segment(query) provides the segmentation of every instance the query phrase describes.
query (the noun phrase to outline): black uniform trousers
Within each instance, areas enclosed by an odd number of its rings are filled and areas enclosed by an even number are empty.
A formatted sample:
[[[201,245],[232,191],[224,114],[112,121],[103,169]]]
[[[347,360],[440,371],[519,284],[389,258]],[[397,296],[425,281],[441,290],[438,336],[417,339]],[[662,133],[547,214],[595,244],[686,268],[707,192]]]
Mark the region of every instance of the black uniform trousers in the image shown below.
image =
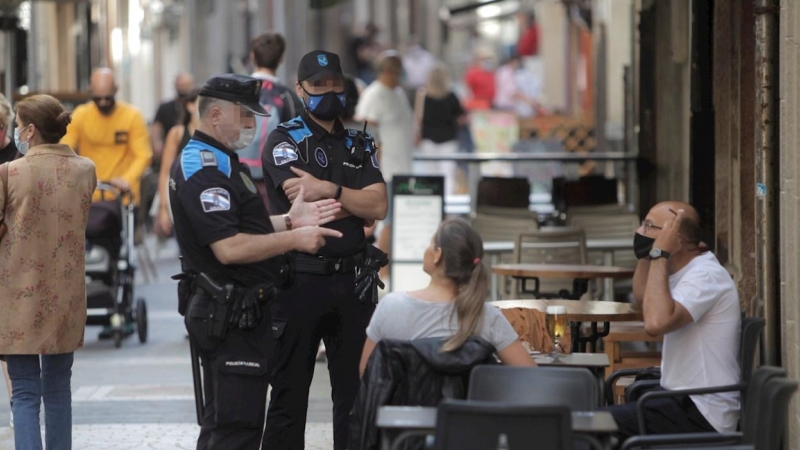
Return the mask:
[[[688,395],[677,398],[665,398],[650,400],[645,405],[644,413],[647,434],[664,434],[706,432],[713,432],[717,431],[708,422]],[[619,429],[617,436],[621,444],[627,438],[641,434],[639,430],[636,401],[626,404],[610,406],[598,409],[611,412]],[[662,387],[655,390],[663,390]]]
[[[271,324],[268,308],[264,307],[264,317],[255,329],[247,331],[236,329],[229,330],[225,340],[211,338],[208,334],[208,315],[213,303],[208,297],[198,294],[191,299],[185,319],[185,324],[191,341],[197,350],[200,357],[203,370],[204,408],[203,422],[197,445],[197,450],[259,450],[264,426],[266,397],[269,381],[269,357],[272,347]]]
[[[375,305],[361,303],[355,296],[354,274],[313,275],[297,273],[293,285],[280,293],[273,311],[273,329],[275,340],[275,349],[273,354],[271,383],[272,389],[262,450],[303,450],[309,391],[312,380],[320,339],[325,343],[332,390],[333,412],[334,450],[348,449],[347,443],[349,414],[360,386],[358,369],[367,329]]]

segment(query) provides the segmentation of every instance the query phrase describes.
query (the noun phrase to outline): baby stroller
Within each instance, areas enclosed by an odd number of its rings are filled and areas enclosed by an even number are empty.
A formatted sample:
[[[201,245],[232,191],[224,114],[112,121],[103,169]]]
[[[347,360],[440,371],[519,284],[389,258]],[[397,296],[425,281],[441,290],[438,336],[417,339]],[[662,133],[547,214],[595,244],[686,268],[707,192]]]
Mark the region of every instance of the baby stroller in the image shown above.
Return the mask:
[[[100,325],[110,328],[115,347],[119,348],[124,338],[137,330],[140,343],[145,343],[147,339],[147,309],[145,299],[137,298],[134,305],[134,278],[136,268],[134,262],[134,226],[135,206],[130,192],[123,192],[106,183],[99,183],[98,189],[101,193],[101,201],[95,202],[91,205],[86,233],[87,321],[87,325]]]

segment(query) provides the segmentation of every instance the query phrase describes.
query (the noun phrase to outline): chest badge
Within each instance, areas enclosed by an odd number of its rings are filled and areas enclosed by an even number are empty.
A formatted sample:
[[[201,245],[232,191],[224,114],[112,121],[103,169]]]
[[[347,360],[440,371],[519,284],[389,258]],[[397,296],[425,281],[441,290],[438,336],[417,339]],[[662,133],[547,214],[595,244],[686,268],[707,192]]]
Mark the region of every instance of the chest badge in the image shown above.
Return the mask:
[[[327,167],[328,163],[328,158],[326,154],[322,148],[317,148],[315,151],[315,158],[317,162],[320,166],[324,168]]]
[[[240,171],[240,175],[244,183],[248,190],[252,193],[257,193],[257,189],[254,183],[250,177],[245,173]]]

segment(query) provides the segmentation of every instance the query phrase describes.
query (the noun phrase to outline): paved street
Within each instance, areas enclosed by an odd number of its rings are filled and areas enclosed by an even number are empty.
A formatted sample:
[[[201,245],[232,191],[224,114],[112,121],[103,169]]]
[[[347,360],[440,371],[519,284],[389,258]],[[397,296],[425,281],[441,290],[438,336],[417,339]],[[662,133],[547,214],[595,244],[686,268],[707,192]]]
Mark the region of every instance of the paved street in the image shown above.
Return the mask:
[[[177,313],[175,283],[168,278],[179,271],[176,246],[172,243],[162,251],[158,263],[159,281],[137,285],[136,295],[146,299],[149,310],[149,341],[142,346],[134,334],[118,350],[111,341],[98,341],[99,327],[87,327],[85,347],[76,353],[72,382],[73,398],[73,438],[75,450],[126,449],[168,450],[193,448],[199,428],[196,424],[188,343],[181,318]],[[317,364],[316,375],[312,386],[306,442],[306,449],[332,449],[331,408],[329,382],[325,364]],[[1,387],[0,395],[0,450],[13,450],[13,432],[9,428],[9,404],[6,389]]]

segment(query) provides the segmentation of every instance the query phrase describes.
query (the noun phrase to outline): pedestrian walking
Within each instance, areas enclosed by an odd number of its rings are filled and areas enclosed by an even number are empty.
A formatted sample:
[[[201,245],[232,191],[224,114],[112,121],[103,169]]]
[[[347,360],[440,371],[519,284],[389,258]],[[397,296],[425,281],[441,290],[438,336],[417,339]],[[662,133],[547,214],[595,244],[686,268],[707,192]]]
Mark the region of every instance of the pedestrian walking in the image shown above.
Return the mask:
[[[85,232],[92,195],[96,187],[95,165],[88,159],[77,156],[69,146],[57,144],[66,132],[71,117],[54,97],[37,95],[23,100],[17,105],[15,140],[24,157],[0,166],[2,185],[0,204],[4,234],[0,241],[0,311],[0,355],[5,355],[12,386],[15,445],[18,450],[41,450],[42,446],[39,415],[42,400],[45,408],[45,439],[47,449],[71,449],[71,429],[72,423],[70,382],[74,351],[82,346],[86,319],[85,254]]]

